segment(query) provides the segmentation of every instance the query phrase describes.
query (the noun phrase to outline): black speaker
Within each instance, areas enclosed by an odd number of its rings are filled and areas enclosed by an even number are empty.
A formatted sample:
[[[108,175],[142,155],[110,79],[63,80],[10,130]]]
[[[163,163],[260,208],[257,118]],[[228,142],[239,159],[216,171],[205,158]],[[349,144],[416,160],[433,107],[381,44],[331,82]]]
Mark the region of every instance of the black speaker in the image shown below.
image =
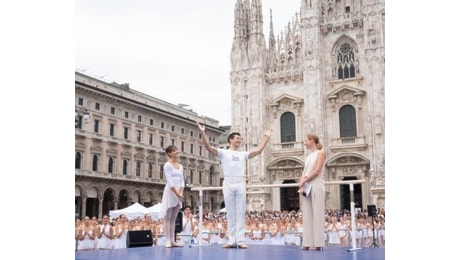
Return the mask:
[[[367,206],[368,216],[375,217],[376,217],[377,213],[376,206],[374,205],[369,205]]]
[[[151,230],[132,230],[127,232],[127,239],[126,243],[128,248],[136,247],[151,246],[153,245],[153,239]]]
[[[183,212],[181,211],[180,210],[176,218],[175,223],[175,233],[178,233],[182,232],[182,226],[183,216]]]

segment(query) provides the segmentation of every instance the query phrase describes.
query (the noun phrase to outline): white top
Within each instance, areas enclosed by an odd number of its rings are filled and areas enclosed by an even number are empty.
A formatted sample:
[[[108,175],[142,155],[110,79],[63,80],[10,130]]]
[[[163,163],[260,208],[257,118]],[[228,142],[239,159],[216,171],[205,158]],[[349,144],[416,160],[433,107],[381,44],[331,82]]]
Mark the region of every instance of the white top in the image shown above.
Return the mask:
[[[318,153],[319,155],[320,150],[316,150],[308,155],[306,159],[305,164],[304,171],[302,175],[304,176],[308,176],[314,169],[316,165],[317,161]],[[311,183],[319,181],[324,182],[324,176],[325,166],[324,164],[319,175],[314,179],[309,182]]]
[[[243,151],[238,151],[227,149],[218,149],[218,153],[217,157],[219,158],[222,164],[223,171],[224,177],[245,177],[245,161],[248,160],[249,152]]]

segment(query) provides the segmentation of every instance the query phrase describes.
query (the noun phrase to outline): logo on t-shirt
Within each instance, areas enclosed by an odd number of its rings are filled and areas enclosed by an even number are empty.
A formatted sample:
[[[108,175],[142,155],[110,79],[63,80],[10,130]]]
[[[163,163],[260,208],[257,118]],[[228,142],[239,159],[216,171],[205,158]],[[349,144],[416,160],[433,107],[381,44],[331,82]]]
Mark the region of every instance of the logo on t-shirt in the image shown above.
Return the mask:
[[[232,155],[232,161],[239,161],[239,157]]]

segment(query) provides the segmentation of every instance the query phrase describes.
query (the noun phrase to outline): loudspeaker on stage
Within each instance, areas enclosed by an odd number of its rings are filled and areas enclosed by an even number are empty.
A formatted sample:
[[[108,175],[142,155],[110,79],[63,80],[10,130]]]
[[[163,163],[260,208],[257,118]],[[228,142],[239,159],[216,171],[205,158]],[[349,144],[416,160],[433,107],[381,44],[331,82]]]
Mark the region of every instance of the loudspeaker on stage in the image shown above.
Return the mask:
[[[136,247],[151,246],[153,245],[153,239],[151,230],[132,230],[127,232],[127,239],[126,243],[128,248]]]

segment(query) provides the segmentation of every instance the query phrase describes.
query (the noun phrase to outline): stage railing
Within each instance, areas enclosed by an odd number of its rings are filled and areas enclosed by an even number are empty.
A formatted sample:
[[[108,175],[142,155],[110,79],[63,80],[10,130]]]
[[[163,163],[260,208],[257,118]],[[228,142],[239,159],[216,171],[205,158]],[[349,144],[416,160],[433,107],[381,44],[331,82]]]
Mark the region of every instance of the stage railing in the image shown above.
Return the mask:
[[[356,244],[355,233],[356,229],[355,222],[355,214],[354,193],[353,195],[354,188],[354,184],[364,183],[366,180],[349,180],[345,181],[329,181],[325,182],[325,185],[350,185],[350,205],[352,228],[351,236],[352,240],[352,248],[347,251],[354,251],[362,248],[356,248]],[[199,192],[199,232],[200,238],[202,235],[203,211],[203,191],[209,191],[222,190],[222,187],[192,187],[191,190]],[[294,187],[298,187],[298,183],[291,183],[287,184],[274,184],[252,185],[246,185],[246,189],[257,188],[277,188]],[[201,238],[197,246],[202,246]]]

